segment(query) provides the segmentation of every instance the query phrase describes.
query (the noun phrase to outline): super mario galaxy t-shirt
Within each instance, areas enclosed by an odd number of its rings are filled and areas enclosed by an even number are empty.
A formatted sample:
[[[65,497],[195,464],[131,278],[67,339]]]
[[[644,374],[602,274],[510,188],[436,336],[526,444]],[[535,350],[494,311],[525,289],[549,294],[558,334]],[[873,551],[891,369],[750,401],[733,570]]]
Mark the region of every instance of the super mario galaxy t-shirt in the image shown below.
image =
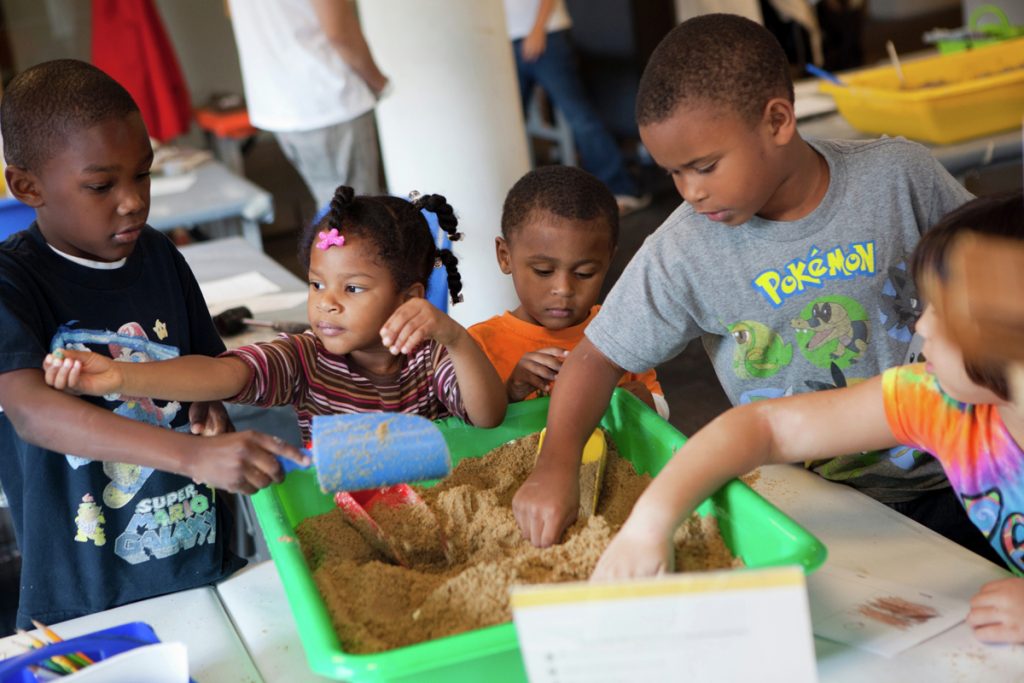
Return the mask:
[[[213,489],[182,476],[129,463],[99,462],[71,453],[57,453],[21,440],[5,413],[0,413],[0,481],[9,499],[23,561],[17,624],[31,628],[29,618],[56,622],[157,595],[216,582],[245,564],[227,549],[231,518]],[[35,225],[0,245],[0,373],[40,367],[45,354],[54,349],[88,349],[123,362],[145,362],[196,353],[214,356],[225,348],[213,326],[198,285],[185,262],[166,236],[150,228],[144,229],[133,252],[119,269],[98,269],[75,263],[53,252]],[[188,431],[188,404],[122,395],[82,398],[124,417],[168,429]]]
[[[960,499],[969,517],[1012,571],[1024,575],[1024,452],[1007,429],[995,406],[962,404],[944,393],[936,377],[927,371],[923,363],[889,369],[883,375],[883,393],[887,418],[893,433],[900,442],[930,451],[942,464],[952,487]]]

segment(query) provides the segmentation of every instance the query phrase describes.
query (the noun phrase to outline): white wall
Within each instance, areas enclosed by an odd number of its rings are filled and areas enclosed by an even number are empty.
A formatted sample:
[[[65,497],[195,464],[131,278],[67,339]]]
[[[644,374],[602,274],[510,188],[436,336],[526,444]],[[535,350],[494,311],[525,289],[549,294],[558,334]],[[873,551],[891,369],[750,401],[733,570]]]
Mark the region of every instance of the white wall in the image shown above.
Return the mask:
[[[506,192],[530,167],[512,50],[506,31],[502,0],[415,0],[415,11],[409,11],[414,0],[359,0],[362,27],[381,70],[391,78],[394,92],[377,107],[377,120],[389,191],[400,195],[412,190],[444,194],[456,211],[465,240],[454,245],[464,285],[465,302],[450,308],[451,316],[466,326],[518,305],[510,278],[501,274],[494,255],[494,238],[499,234],[501,209]]]

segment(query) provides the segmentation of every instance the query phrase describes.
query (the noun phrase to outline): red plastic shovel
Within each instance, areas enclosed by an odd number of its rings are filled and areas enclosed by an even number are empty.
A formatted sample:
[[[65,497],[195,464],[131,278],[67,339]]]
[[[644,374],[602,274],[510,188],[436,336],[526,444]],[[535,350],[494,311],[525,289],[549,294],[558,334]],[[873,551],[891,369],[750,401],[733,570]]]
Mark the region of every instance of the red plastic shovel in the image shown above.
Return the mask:
[[[448,563],[452,561],[450,545],[434,513],[420,496],[408,485],[403,483],[376,489],[347,492],[338,492],[335,496],[336,505],[341,509],[347,520],[364,538],[374,548],[392,562],[405,567],[410,567],[409,552],[432,554],[438,549]],[[426,548],[412,546],[405,538],[391,534],[386,520],[393,518],[392,512],[407,507],[410,519],[414,514],[420,515],[426,527],[436,528],[436,547],[429,540]],[[416,539],[421,545],[424,540],[421,534],[416,534]]]

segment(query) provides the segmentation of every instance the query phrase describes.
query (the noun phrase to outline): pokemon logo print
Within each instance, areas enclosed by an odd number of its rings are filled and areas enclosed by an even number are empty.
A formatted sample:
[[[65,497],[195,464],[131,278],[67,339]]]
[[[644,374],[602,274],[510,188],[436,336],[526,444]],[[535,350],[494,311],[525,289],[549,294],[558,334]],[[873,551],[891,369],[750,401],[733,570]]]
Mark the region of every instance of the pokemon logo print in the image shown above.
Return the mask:
[[[830,280],[846,280],[861,276],[873,276],[876,272],[874,241],[851,243],[847,248],[838,246],[827,252],[822,252],[816,247],[811,247],[807,257],[803,259],[795,259],[781,269],[771,269],[761,272],[752,282],[753,287],[775,308],[779,308],[789,298],[804,291],[809,287],[820,289]]]

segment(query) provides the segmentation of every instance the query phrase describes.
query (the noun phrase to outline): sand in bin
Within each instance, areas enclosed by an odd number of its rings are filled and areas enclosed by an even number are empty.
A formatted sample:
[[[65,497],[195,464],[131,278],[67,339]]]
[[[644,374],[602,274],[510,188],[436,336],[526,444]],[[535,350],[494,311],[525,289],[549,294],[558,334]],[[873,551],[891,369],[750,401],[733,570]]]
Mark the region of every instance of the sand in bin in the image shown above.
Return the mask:
[[[610,441],[602,492],[595,515],[570,527],[559,545],[539,550],[523,539],[512,514],[511,498],[532,469],[539,435],[532,434],[500,447],[483,457],[463,460],[447,478],[433,488],[419,490],[449,540],[452,563],[441,556],[434,529],[413,509],[389,510],[385,525],[398,531],[412,566],[408,569],[388,564],[335,510],[303,521],[296,532],[346,653],[373,653],[512,620],[508,592],[513,584],[579,581],[588,579],[600,556],[651,479],[646,475],[637,475],[629,462],[619,457]],[[692,516],[676,532],[676,567],[688,571],[726,568],[740,565],[727,550],[713,518]],[[396,519],[404,511],[409,518]]]

